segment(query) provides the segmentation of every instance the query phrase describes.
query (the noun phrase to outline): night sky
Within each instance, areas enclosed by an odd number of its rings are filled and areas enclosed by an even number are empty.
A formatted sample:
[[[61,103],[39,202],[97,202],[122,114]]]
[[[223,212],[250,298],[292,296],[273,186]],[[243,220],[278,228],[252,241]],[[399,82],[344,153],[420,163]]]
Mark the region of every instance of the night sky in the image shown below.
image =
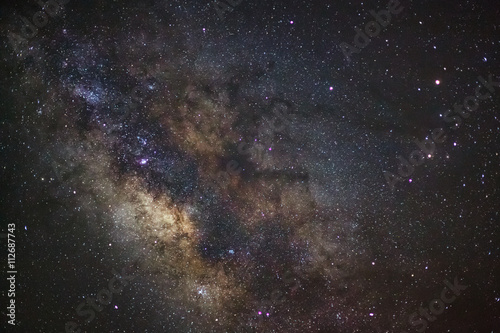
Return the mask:
[[[500,333],[500,65],[500,5],[497,0],[457,1],[353,1],[153,0],[127,1],[30,0],[0,5],[0,158],[1,332],[139,332],[412,333],[419,332]]]

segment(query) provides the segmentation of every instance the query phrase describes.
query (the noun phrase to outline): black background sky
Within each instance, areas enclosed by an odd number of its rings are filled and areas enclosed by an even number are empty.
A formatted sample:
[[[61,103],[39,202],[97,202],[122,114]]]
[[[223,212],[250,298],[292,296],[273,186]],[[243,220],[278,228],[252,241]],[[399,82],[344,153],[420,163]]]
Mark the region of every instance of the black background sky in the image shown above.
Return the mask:
[[[70,1],[38,28],[29,30],[42,6],[33,0],[0,6],[0,84],[1,188],[0,206],[2,254],[1,325],[9,332],[73,332],[141,332],[422,332],[497,332],[500,328],[499,166],[500,34],[498,1],[400,1],[401,11],[357,53],[345,56],[345,43],[355,46],[356,26],[362,29],[375,18],[369,12],[386,10],[387,2],[261,1],[244,0],[220,14],[211,1]],[[7,225],[15,223],[16,257],[16,326],[8,324]],[[422,142],[440,127],[445,137],[407,175],[398,174],[398,162],[420,154],[415,140]],[[477,91],[486,96],[466,118],[457,116],[455,107]],[[446,283],[465,285],[467,289],[452,291]],[[440,310],[441,298],[453,299]],[[430,305],[435,304],[435,314],[425,314]]]

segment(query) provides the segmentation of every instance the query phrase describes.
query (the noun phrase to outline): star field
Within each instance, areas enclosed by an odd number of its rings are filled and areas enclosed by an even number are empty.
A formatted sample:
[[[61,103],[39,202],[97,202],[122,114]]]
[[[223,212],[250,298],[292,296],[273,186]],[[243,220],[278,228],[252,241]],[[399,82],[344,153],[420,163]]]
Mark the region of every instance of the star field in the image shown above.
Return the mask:
[[[500,93],[498,4],[494,1],[381,1],[330,3],[319,1],[93,1],[55,0],[46,4],[32,1],[0,6],[1,68],[1,206],[2,236],[15,224],[16,273],[15,324],[9,323],[9,285],[2,288],[2,326],[9,332],[424,332],[497,332],[500,326],[499,246],[500,122],[498,108]]]

